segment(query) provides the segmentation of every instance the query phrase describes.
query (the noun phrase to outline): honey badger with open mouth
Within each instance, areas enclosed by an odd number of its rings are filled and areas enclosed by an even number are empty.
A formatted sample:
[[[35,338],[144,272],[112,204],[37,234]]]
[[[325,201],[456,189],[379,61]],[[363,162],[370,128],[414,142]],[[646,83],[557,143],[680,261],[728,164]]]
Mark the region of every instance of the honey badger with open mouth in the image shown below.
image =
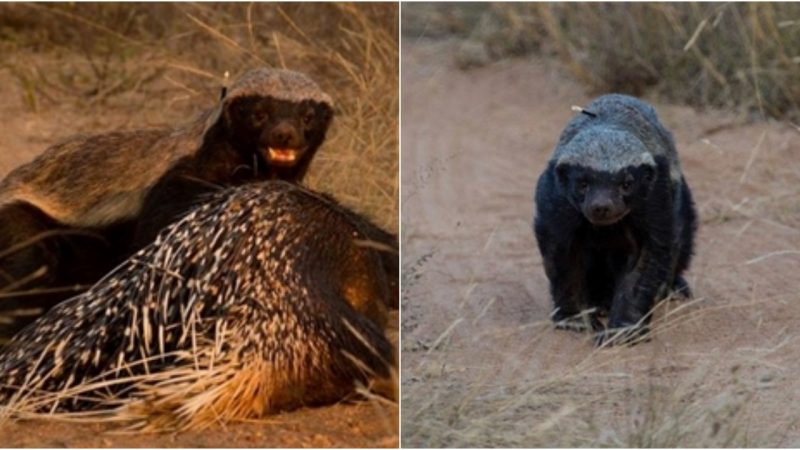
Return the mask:
[[[324,139],[333,114],[333,103],[329,96],[320,90],[318,86],[303,75],[295,72],[270,70],[263,70],[250,73],[228,92],[224,100],[229,106],[221,109],[226,127],[228,141],[240,149],[256,149],[257,161],[261,162],[268,178],[296,182],[302,181],[314,155]]]
[[[607,342],[610,337],[619,336],[614,342],[631,341],[649,331],[650,312],[654,304],[674,290],[690,297],[689,285],[681,274],[689,267],[696,228],[696,214],[690,190],[681,170],[672,135],[661,125],[652,106],[632,97],[613,94],[599,97],[572,119],[562,133],[553,155],[537,184],[534,232],[538,242],[555,307],[552,318],[560,327],[599,330],[598,343]],[[607,331],[597,317],[608,313]]]
[[[246,73],[228,88],[220,102],[185,127],[116,132],[76,137],[48,149],[33,161],[14,170],[0,184],[0,342],[55,304],[79,292],[96,281],[126,257],[153,240],[158,231],[190,209],[205,192],[258,180],[277,179],[298,183],[302,181],[316,152],[324,140],[333,115],[333,101],[317,84],[305,75],[294,71],[261,68]]]

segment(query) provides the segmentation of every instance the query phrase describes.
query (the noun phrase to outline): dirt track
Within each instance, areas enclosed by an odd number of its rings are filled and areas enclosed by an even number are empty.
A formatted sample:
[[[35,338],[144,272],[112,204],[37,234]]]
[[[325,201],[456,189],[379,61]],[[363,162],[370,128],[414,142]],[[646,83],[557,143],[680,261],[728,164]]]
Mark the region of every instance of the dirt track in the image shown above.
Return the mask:
[[[695,302],[665,302],[656,314],[654,340],[631,348],[594,349],[589,336],[553,330],[547,320],[551,307],[546,280],[531,229],[533,187],[575,105],[585,104],[591,97],[554,64],[533,58],[503,61],[464,73],[453,66],[454,43],[405,40],[402,53],[402,213],[404,285],[402,328],[403,446],[681,445],[686,446],[735,445],[800,446],[800,298],[800,128],[772,122],[750,124],[731,114],[655,103],[662,121],[672,130],[701,218],[696,254],[688,277],[696,297]]]

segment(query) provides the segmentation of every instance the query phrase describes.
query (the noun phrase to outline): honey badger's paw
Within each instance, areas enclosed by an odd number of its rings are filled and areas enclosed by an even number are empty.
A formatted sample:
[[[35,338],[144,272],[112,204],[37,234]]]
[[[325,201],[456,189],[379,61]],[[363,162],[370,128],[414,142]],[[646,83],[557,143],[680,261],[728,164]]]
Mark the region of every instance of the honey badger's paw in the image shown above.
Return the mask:
[[[551,315],[551,319],[554,323],[556,329],[580,332],[594,331],[596,332],[602,330],[604,327],[601,321],[598,319],[596,311],[593,309],[585,310],[578,313],[571,313],[563,312],[558,308]]]
[[[596,334],[595,345],[598,347],[605,347],[617,345],[628,345],[630,346],[649,341],[651,338],[649,325],[635,324],[629,326],[605,329]]]
[[[675,282],[673,288],[673,295],[688,300],[693,298],[693,294],[688,281],[684,277],[680,275],[676,277]]]

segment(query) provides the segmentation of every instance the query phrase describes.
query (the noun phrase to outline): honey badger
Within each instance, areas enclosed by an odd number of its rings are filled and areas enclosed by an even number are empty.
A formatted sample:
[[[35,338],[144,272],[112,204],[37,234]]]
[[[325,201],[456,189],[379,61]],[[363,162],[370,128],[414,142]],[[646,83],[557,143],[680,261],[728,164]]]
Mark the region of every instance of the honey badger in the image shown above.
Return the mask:
[[[697,224],[691,192],[681,170],[672,136],[660,123],[654,109],[643,101],[624,95],[612,94],[599,97],[587,106],[568,123],[545,170],[539,178],[535,193],[536,207],[534,231],[544,263],[555,307],[551,318],[560,326],[582,329],[588,324],[599,333],[599,344],[618,334],[616,341],[629,341],[649,331],[650,311],[656,301],[676,290],[690,297],[689,285],[681,274],[689,267]],[[597,316],[608,313],[607,331]]]
[[[392,347],[382,332],[391,295],[380,254],[388,251],[397,258],[396,248],[378,249],[372,238],[386,233],[365,219],[315,192],[281,181],[250,184],[215,193],[183,218],[164,229],[157,238],[84,293],[59,304],[15,336],[11,343],[0,351],[0,403],[21,414],[57,411],[86,411],[147,425],[151,429],[202,427],[219,421],[248,418],[296,407],[337,401],[353,392],[356,383],[390,379],[395,359]]]
[[[202,193],[255,180],[276,179],[298,182],[302,180],[314,155],[324,139],[333,116],[333,103],[330,97],[305,75],[293,71],[262,68],[248,72],[228,88],[221,102],[182,128],[119,132],[76,137],[48,149],[32,162],[13,170],[0,185],[0,337],[9,335],[29,321],[31,317],[12,317],[18,311],[32,311],[33,316],[92,283],[126,257],[151,241],[159,230],[188,210]]]

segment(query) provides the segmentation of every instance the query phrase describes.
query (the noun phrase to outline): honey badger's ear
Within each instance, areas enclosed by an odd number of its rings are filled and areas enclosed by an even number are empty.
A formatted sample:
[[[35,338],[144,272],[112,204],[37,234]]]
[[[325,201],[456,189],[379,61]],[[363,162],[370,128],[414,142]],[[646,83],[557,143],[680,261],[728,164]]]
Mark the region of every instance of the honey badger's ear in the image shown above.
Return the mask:
[[[329,125],[332,121],[336,113],[334,109],[330,104],[326,103],[321,103],[321,107],[318,109],[321,111],[322,117],[325,123]]]
[[[329,115],[332,117],[338,116],[342,114],[342,110],[339,108],[338,104],[328,103],[322,103],[324,104],[326,108],[325,108]]]
[[[252,115],[254,103],[258,100],[248,97],[241,97],[237,98],[229,99],[223,103],[222,116],[227,126],[230,127],[234,125],[252,125]]]
[[[569,173],[569,166],[560,161],[556,163],[554,170],[556,174],[558,182],[563,185],[567,184]]]
[[[237,115],[235,110],[239,108],[235,98],[234,100],[229,99],[224,101],[222,105],[222,117],[226,125],[230,125],[235,119]]]
[[[654,180],[656,172],[654,167],[650,165],[644,164],[646,165],[642,165],[643,169],[642,173],[646,182],[651,182]]]
[[[237,119],[244,115],[245,106],[240,98],[235,98],[233,99],[229,99],[223,103],[223,115],[228,123]]]

